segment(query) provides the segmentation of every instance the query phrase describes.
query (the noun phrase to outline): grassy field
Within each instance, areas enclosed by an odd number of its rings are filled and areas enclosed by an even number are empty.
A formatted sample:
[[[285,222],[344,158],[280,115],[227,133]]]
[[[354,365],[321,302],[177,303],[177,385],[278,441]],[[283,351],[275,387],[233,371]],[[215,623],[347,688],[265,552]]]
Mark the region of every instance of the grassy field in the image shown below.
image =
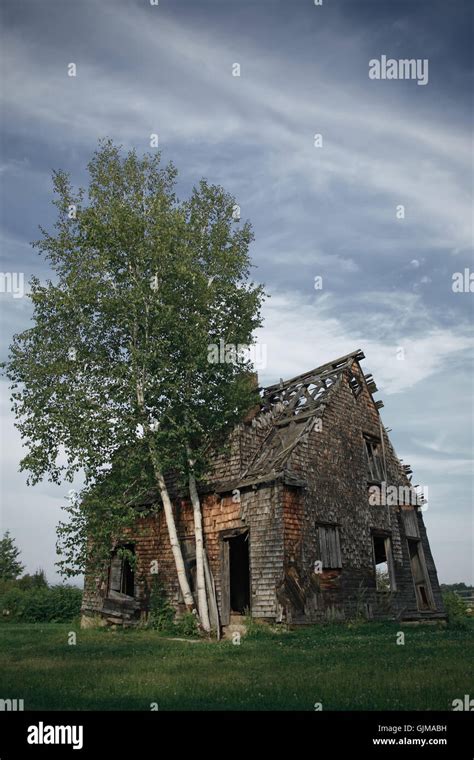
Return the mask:
[[[158,703],[159,710],[314,710],[315,703],[321,702],[324,710],[452,710],[452,700],[474,692],[474,628],[468,631],[453,631],[432,627],[404,627],[405,645],[396,645],[398,624],[328,625],[241,639],[241,644],[168,640],[156,632],[143,630],[115,631],[109,629],[83,630],[71,624],[11,624],[0,624],[0,698],[23,698],[25,710],[150,710],[151,703]],[[77,645],[68,645],[69,631],[77,632]]]

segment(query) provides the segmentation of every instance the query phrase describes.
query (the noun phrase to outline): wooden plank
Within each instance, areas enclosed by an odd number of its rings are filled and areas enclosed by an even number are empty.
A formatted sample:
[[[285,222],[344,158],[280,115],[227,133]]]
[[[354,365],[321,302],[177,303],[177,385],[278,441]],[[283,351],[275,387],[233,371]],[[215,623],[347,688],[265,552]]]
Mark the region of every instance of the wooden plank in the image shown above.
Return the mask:
[[[395,571],[393,557],[392,546],[392,542],[390,537],[385,537],[385,551],[390,583],[390,591],[397,591],[396,584]]]
[[[219,615],[215,585],[211,570],[210,569],[206,551],[204,549],[204,567],[206,588],[211,628],[216,631],[218,641],[220,638],[220,628]]]
[[[406,536],[408,537],[419,538],[419,528],[417,516],[414,508],[409,509],[403,509],[402,513]]]
[[[230,574],[229,551],[229,542],[223,538],[221,546],[221,617],[222,625],[228,625],[230,621]]]
[[[320,532],[321,538],[320,543],[321,549],[323,568],[331,568],[331,557],[330,546],[328,536],[328,532],[326,527],[320,527],[321,534]]]
[[[360,361],[366,357],[360,349],[339,358],[332,362],[327,363],[316,368],[286,381],[282,385],[279,383],[269,386],[265,390],[265,396],[270,391],[286,389],[288,385],[298,382],[303,382],[311,379],[313,375],[320,376],[324,372],[338,369],[350,359]]]
[[[121,558],[115,555],[112,559],[110,566],[109,585],[109,589],[112,591],[121,592],[121,588],[123,567],[123,563]]]
[[[334,529],[335,534],[336,556],[336,563],[335,568],[341,568],[342,566],[342,561],[340,543],[340,537],[339,530],[336,526]]]
[[[333,530],[330,528],[325,528],[327,549],[328,562],[327,565],[331,570],[334,566],[334,559]]]

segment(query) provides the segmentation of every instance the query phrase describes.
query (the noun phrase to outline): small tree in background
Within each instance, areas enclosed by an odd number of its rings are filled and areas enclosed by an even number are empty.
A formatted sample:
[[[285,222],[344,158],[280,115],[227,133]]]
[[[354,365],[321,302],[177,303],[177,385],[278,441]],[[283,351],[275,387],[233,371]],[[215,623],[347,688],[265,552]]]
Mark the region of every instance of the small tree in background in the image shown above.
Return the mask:
[[[48,584],[45,572],[43,569],[39,569],[32,574],[26,574],[19,578],[16,584],[18,588],[26,590],[36,589],[43,588],[47,588]]]
[[[21,552],[15,545],[15,542],[9,531],[6,531],[0,541],[0,580],[5,581],[15,580],[24,570],[24,565],[17,560]]]

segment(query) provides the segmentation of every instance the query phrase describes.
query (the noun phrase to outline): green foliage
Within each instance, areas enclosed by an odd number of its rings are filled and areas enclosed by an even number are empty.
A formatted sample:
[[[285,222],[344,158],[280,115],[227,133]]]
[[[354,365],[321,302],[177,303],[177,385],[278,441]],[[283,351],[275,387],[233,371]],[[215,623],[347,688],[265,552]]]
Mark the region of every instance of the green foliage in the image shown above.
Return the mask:
[[[440,584],[440,588],[442,592],[447,591],[474,591],[474,587],[463,582],[457,582],[459,583],[447,584]]]
[[[32,588],[25,590],[17,587],[9,590],[0,597],[0,608],[4,619],[20,622],[36,623],[45,622],[68,622],[79,615],[82,601],[82,591],[76,587],[56,585],[58,586]]]
[[[197,620],[195,615],[190,612],[184,613],[180,618],[175,620],[175,610],[168,600],[164,586],[158,575],[154,575],[150,594],[149,611],[147,627],[172,635],[189,636],[195,636],[199,633]]]
[[[44,284],[33,276],[30,285],[34,325],[14,338],[5,368],[11,384],[13,409],[27,453],[20,466],[29,473],[28,482],[34,484],[47,476],[52,482],[72,481],[77,473],[85,472],[85,489],[82,501],[65,507],[70,520],[61,524],[59,533],[60,571],[69,576],[83,571],[88,553],[100,567],[109,539],[120,538],[121,529],[135,519],[127,506],[132,498],[156,484],[157,473],[172,469],[185,481],[188,473],[187,445],[191,447],[194,473],[199,478],[205,472],[210,448],[255,403],[256,393],[249,379],[250,362],[208,362],[209,344],[251,345],[253,331],[261,325],[260,312],[263,290],[250,280],[249,246],[254,236],[249,223],[236,223],[233,217],[235,199],[219,187],[200,181],[187,200],[179,201],[175,194],[176,170],[172,164],[162,167],[158,151],[139,158],[134,150],[125,154],[109,140],[102,141],[88,165],[89,181],[87,189],[74,190],[67,174],[58,170],[53,176],[57,220],[52,231],[42,230],[42,238],[35,244],[55,275]]]
[[[17,587],[11,587],[11,588],[3,592],[0,598],[0,608],[3,619],[14,620],[19,619],[26,593]]]
[[[47,588],[48,585],[45,574],[43,570],[38,570],[32,575],[26,574],[20,578],[7,580],[3,579],[0,579],[0,599],[10,592],[15,590],[24,591],[41,588]]]
[[[40,569],[31,575],[27,574],[16,580],[16,584],[18,588],[25,590],[40,588],[44,588],[48,587],[46,576],[44,570]]]
[[[126,481],[126,465],[117,457],[117,464],[111,472],[102,475],[94,485],[84,488],[81,494],[81,500],[77,497],[71,498],[68,504],[63,508],[68,517],[66,521],[60,521],[57,530],[57,553],[60,558],[56,564],[63,576],[70,577],[85,573],[87,564],[88,572],[98,577],[106,578],[112,547],[125,536],[126,529],[135,524],[138,516],[121,485]],[[137,477],[135,481],[138,495],[142,489]],[[135,559],[129,552],[127,556],[133,567]],[[131,454],[127,466],[132,467],[133,454]],[[139,515],[143,519],[148,512],[144,511]]]
[[[244,619],[244,623],[246,630],[245,637],[249,639],[265,639],[270,637],[274,637],[277,633],[281,634],[282,630],[287,630],[280,625],[276,626],[271,626],[265,622],[259,621],[254,618],[248,613]]]
[[[185,612],[176,622],[174,626],[174,632],[179,635],[193,637],[198,635],[199,631],[198,622],[196,616],[191,612]]]
[[[14,539],[10,535],[9,531],[6,531],[0,541],[0,580],[7,581],[16,579],[19,574],[23,571],[24,567],[18,560],[18,558],[21,552],[15,545]]]
[[[377,591],[386,592],[390,592],[391,588],[390,579],[389,575],[388,570],[376,569],[376,585]]]
[[[466,629],[468,625],[466,602],[453,591],[449,591],[442,594],[443,602],[446,610],[448,622],[448,627],[455,629],[462,630]]]
[[[169,632],[173,630],[173,624],[175,613],[173,608],[168,600],[162,583],[157,575],[153,575],[149,604],[148,627],[152,628],[156,630]]]

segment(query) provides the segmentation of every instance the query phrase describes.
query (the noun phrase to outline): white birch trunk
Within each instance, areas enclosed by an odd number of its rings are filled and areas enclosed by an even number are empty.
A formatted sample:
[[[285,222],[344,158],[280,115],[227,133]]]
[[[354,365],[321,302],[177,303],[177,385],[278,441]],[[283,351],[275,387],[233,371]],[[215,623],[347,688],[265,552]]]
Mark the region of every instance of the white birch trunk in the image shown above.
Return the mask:
[[[194,515],[194,523],[196,554],[196,576],[199,616],[202,628],[209,633],[211,629],[206,591],[204,561],[204,550],[201,506],[196,484],[196,482],[190,459],[190,451],[188,446],[187,451],[190,469],[189,472],[189,489]]]
[[[168,532],[172,551],[175,562],[180,589],[182,593],[186,607],[191,612],[194,608],[194,599],[187,579],[183,557],[177,533],[172,506],[163,474],[159,465],[154,447],[150,445],[150,453],[153,465],[155,477],[162,500]]]
[[[194,611],[195,607],[193,597],[186,574],[182,552],[177,533],[172,506],[165,480],[162,471],[155,443],[152,436],[146,413],[144,387],[144,370],[140,377],[136,376],[136,387],[137,403],[142,415],[144,432],[148,439],[148,447],[156,480],[163,505],[169,538],[177,572],[178,581],[187,611]],[[137,344],[137,323],[135,318],[133,337],[133,347]]]

